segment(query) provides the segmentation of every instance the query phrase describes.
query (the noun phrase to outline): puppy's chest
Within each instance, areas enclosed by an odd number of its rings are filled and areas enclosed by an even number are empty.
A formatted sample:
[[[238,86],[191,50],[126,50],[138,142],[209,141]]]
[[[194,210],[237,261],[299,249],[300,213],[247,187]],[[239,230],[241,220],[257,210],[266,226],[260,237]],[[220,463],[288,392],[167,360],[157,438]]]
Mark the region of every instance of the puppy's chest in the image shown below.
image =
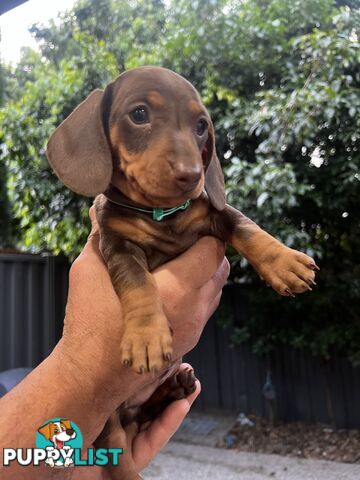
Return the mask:
[[[209,234],[210,230],[210,219],[208,213],[209,208],[206,202],[194,202],[188,210],[179,212],[167,219],[157,222],[145,216],[137,216],[125,215],[121,212],[113,212],[111,216],[107,218],[107,223],[111,229],[115,234],[115,242],[117,237],[119,242],[125,239],[137,244],[145,253],[148,260],[150,270],[154,269],[158,266],[175,257],[186,250],[202,236]]]

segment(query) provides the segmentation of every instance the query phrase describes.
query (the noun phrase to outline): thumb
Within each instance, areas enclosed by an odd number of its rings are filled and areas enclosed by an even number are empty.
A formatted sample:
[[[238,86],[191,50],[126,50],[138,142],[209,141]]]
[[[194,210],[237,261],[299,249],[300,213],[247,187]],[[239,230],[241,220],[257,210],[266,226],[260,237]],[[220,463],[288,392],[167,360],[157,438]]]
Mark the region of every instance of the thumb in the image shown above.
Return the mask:
[[[93,204],[89,210],[89,215],[91,222],[91,230],[88,236],[87,241],[79,257],[83,258],[85,257],[94,258],[94,253],[98,257],[100,257],[103,263],[103,258],[100,251],[99,245],[100,239],[99,228],[96,217],[95,208]]]
[[[99,236],[99,227],[97,222],[95,208],[93,204],[89,210],[89,215],[91,222],[91,230],[88,237],[88,241],[90,240],[91,242],[92,237],[95,235]]]

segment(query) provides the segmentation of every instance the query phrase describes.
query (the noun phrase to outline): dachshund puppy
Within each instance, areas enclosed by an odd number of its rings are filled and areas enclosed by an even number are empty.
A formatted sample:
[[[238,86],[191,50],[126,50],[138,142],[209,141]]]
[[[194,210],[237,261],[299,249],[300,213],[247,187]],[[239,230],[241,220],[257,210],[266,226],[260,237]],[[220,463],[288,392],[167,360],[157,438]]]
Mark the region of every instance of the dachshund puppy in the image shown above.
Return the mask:
[[[181,76],[167,69],[152,66],[137,68],[124,72],[103,90],[94,90],[54,132],[49,141],[47,151],[49,161],[57,175],[67,187],[80,194],[96,198],[95,204],[100,233],[100,248],[108,268],[114,288],[121,302],[125,327],[123,338],[119,350],[123,365],[133,367],[137,372],[156,371],[163,367],[172,358],[172,342],[171,331],[161,303],[151,271],[186,250],[202,236],[212,235],[230,244],[250,262],[264,280],[280,295],[291,296],[311,289],[318,268],[311,257],[287,247],[272,237],[239,211],[225,203],[224,179],[216,153],[214,128],[210,117],[194,87]]]
[[[95,204],[101,239],[100,248],[108,267],[114,287],[120,299],[124,315],[125,331],[121,346],[121,360],[125,366],[131,365],[139,372],[159,369],[172,355],[171,333],[150,271],[185,251],[201,236],[213,235],[230,244],[253,265],[261,277],[281,295],[291,295],[309,290],[314,278],[315,263],[309,256],[286,247],[261,229],[241,213],[225,203],[224,180],[215,148],[215,136],[211,119],[197,92],[191,84],[174,72],[158,67],[141,67],[123,73],[103,91],[96,90],[58,127],[50,139],[47,152],[50,163],[62,182],[75,192],[88,196],[96,196]]]

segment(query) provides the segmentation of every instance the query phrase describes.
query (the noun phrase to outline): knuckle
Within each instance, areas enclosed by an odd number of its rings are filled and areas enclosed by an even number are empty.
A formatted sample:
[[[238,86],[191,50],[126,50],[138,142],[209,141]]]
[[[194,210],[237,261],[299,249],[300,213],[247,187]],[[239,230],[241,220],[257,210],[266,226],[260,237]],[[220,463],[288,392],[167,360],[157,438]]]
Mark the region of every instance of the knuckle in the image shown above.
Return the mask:
[[[221,289],[220,291],[215,299],[214,304],[215,309],[217,309],[220,304],[222,296],[223,291]]]
[[[228,277],[231,269],[229,260],[225,257],[222,264],[223,269],[223,273],[225,281]]]
[[[85,270],[87,267],[83,257],[80,254],[80,256],[76,258],[74,262],[72,264],[69,272],[70,282],[73,278],[75,280],[82,276],[85,272]]]

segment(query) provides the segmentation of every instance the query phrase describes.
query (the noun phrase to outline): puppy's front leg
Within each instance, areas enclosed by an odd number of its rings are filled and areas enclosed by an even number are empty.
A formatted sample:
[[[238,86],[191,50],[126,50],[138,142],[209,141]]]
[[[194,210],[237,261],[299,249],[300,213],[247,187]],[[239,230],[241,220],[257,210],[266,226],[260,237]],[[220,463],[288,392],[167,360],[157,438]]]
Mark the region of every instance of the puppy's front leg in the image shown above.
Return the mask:
[[[125,328],[120,348],[121,352],[121,361],[126,366],[132,365],[135,370],[140,373],[147,371],[155,371],[161,368],[165,360],[170,361],[172,354],[172,340],[168,321],[163,311],[161,300],[153,276],[148,270],[147,260],[141,248],[127,240],[122,240],[110,232],[101,231],[100,248],[107,265],[112,282],[121,303]]]
[[[226,205],[224,210],[216,213],[212,222],[214,233],[231,245],[251,263],[265,282],[281,295],[288,296],[310,290],[315,278],[315,271],[319,269],[312,258],[305,254],[287,247],[263,230],[259,226],[233,207]]]

